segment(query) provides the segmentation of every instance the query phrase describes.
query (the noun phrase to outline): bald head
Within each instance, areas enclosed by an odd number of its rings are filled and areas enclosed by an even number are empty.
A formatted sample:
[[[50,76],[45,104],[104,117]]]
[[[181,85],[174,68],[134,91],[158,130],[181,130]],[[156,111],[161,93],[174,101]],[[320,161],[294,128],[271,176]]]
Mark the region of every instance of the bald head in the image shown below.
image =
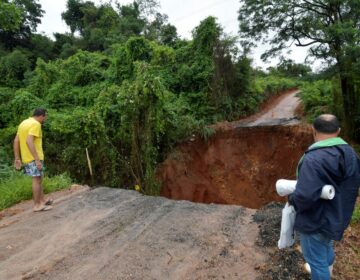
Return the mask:
[[[314,120],[313,125],[314,128],[316,132],[324,134],[334,134],[339,132],[340,127],[338,119],[334,115],[330,114],[322,114]]]

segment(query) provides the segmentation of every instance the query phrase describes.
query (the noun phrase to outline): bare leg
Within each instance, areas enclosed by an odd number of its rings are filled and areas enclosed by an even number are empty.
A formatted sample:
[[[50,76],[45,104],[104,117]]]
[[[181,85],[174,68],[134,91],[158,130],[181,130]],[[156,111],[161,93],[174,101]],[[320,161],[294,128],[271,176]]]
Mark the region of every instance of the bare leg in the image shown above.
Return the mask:
[[[36,177],[33,177],[32,184],[33,195],[34,205],[33,211],[37,212],[38,211],[44,211],[52,209],[52,206],[46,205],[45,204],[44,196],[43,192],[42,183],[42,177],[40,176]]]
[[[34,211],[37,211],[43,208],[42,198],[43,194],[42,195],[41,177],[39,176],[37,177],[32,177],[32,187],[34,206]]]
[[[46,200],[45,202],[45,199],[43,191],[43,187],[42,183],[43,181],[43,177],[40,177],[40,182],[41,196],[41,203],[44,204],[45,204]]]
[[[43,190],[43,177],[39,177],[41,178],[40,182],[41,190],[41,204],[45,205],[49,205],[48,206],[53,204],[54,200],[53,202],[53,199],[50,198],[46,199],[45,198]]]

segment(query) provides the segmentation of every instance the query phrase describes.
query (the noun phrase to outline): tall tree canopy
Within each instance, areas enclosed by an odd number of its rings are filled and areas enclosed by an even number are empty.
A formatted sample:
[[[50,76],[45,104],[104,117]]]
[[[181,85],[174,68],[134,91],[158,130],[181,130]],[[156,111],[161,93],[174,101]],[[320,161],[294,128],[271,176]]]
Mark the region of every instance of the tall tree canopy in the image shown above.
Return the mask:
[[[270,44],[271,48],[262,56],[265,58],[276,55],[283,49],[292,44],[302,47],[310,47],[309,54],[317,58],[321,58],[336,65],[340,79],[343,98],[345,123],[349,136],[354,136],[355,130],[355,121],[359,116],[359,109],[360,101],[357,93],[359,89],[357,76],[358,71],[360,47],[360,0],[244,0],[239,12],[240,31],[243,38],[250,39],[254,42],[262,41]]]
[[[18,45],[26,46],[29,42],[32,32],[35,32],[38,24],[41,23],[41,17],[44,12],[41,8],[41,6],[38,2],[38,0],[3,0],[0,7],[2,11],[0,11],[0,23],[2,27],[0,25],[0,43],[2,43],[6,49],[12,49]],[[5,12],[9,11],[11,13],[4,18],[1,16],[4,11],[3,9],[6,9]]]
[[[0,2],[0,31],[15,31],[19,29],[21,22],[22,17],[20,8],[16,6],[16,5],[12,3]]]
[[[82,49],[93,51],[102,51],[108,48],[114,43],[125,42],[132,36],[144,35],[147,39],[159,41],[170,45],[174,44],[177,39],[176,28],[167,23],[167,16],[158,12],[157,10],[159,6],[158,2],[154,0],[140,0],[124,5],[116,1],[116,9],[110,3],[103,3],[97,6],[92,1],[76,0],[67,0],[67,10],[62,13],[62,18],[70,28],[72,36],[76,31],[80,35],[77,46]]]

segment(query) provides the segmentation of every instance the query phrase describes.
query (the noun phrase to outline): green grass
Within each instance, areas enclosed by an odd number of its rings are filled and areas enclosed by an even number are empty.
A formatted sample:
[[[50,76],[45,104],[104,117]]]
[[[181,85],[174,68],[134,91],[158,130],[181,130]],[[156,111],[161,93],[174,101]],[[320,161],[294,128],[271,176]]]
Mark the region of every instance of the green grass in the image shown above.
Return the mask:
[[[358,203],[358,206],[357,204],[353,213],[351,222],[352,224],[356,223],[360,223],[360,206]]]
[[[18,173],[14,173],[4,180],[0,180],[0,211],[13,205],[24,200],[27,200],[32,198],[31,178],[25,175]],[[63,189],[69,188],[71,183],[70,179],[67,174],[62,174],[50,178],[45,176],[43,183],[44,193],[49,193]]]

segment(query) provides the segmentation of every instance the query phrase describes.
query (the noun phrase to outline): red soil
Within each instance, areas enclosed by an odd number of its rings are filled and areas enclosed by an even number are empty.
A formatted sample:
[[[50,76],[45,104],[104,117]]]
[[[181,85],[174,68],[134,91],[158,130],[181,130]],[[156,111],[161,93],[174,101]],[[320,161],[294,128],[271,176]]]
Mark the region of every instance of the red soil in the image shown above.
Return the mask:
[[[158,173],[162,186],[161,195],[178,200],[188,200],[196,202],[228,204],[236,204],[251,208],[258,208],[272,201],[283,201],[275,192],[275,181],[281,178],[294,179],[297,164],[304,151],[312,142],[312,134],[308,126],[300,125],[289,126],[244,127],[232,130],[219,131],[207,142],[200,139],[183,143],[163,164]]]
[[[195,202],[227,204],[236,204],[251,208],[259,208],[272,201],[285,201],[275,192],[275,183],[279,178],[294,179],[297,164],[303,153],[313,140],[310,126],[300,124],[286,125],[274,125],[279,120],[293,118],[300,101],[296,96],[297,91],[289,91],[268,101],[262,108],[261,112],[239,121],[219,123],[213,126],[216,132],[208,141],[195,137],[180,145],[167,159],[158,170],[158,177],[162,185],[161,196],[178,200],[187,200]]]

